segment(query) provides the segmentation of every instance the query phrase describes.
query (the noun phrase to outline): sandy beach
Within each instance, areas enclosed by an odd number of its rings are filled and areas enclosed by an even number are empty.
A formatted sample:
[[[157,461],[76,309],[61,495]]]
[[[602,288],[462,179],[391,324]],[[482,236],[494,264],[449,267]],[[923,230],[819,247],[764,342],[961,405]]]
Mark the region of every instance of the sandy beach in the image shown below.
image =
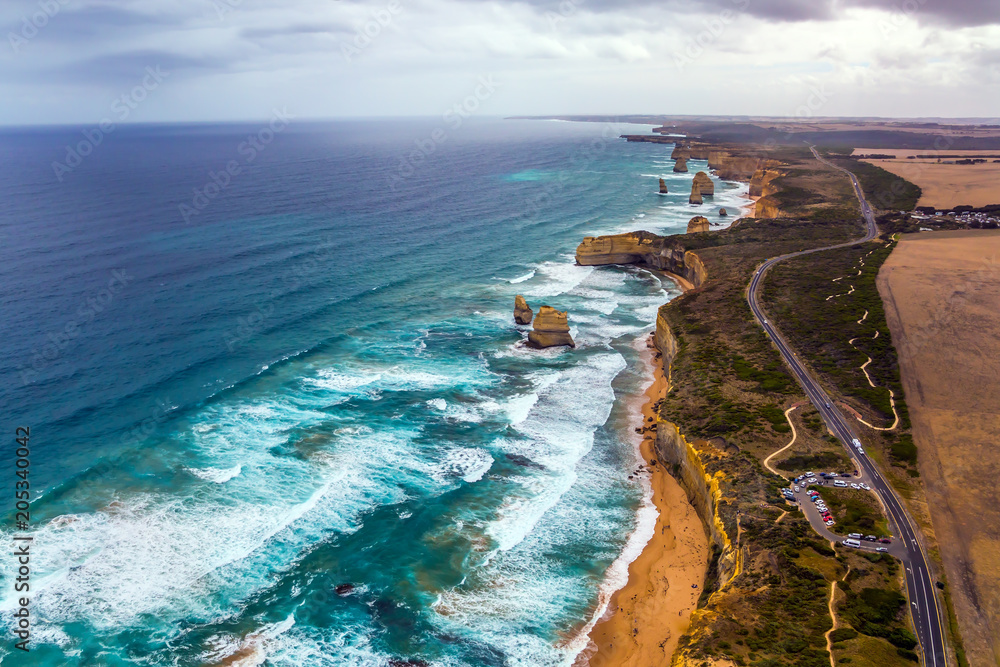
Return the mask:
[[[588,651],[590,667],[634,666],[645,667],[668,665],[680,637],[688,627],[690,616],[697,603],[707,570],[708,543],[702,523],[678,483],[662,465],[649,466],[655,457],[653,444],[656,432],[645,433],[640,447],[643,458],[651,470],[652,499],[659,513],[653,536],[635,561],[630,564],[627,584],[613,596],[607,612],[589,634],[597,650]],[[642,421],[648,425],[655,416],[653,405],[664,396],[667,384],[660,367],[653,359],[653,350],[643,353],[643,360],[655,379],[643,396]]]

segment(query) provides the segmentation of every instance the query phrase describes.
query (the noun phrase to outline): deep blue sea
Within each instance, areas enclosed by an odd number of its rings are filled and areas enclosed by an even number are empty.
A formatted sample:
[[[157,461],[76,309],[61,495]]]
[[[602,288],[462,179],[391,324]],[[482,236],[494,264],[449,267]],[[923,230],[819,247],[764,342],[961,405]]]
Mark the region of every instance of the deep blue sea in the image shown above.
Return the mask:
[[[722,182],[704,206],[687,205],[690,179],[706,163],[691,160],[689,174],[672,174],[669,145],[628,144],[617,135],[649,127],[472,118],[456,129],[436,119],[291,123],[269,134],[262,124],[156,125],[120,127],[67,171],[52,168],[85,138],[80,127],[0,130],[0,410],[6,439],[1,537],[31,535],[31,652],[13,649],[15,558],[1,557],[4,665],[391,665],[568,665],[586,645],[586,632],[650,532],[653,517],[642,481],[627,479],[637,465],[633,396],[649,382],[639,358],[659,306],[678,292],[672,283],[635,268],[574,266],[573,251],[584,236],[640,229],[681,233],[692,215],[737,211],[747,186]],[[568,311],[576,349],[527,350],[511,316],[515,295]],[[32,508],[27,532],[14,529],[14,427],[30,426]],[[673,194],[657,195],[658,176],[665,177]]]

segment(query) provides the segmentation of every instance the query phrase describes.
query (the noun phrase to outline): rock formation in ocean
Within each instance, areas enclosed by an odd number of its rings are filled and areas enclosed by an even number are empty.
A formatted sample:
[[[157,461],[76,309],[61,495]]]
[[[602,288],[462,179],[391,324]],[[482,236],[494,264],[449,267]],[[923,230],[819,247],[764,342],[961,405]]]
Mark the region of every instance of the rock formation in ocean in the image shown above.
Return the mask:
[[[676,144],[673,149],[671,155],[671,159],[685,158],[686,159],[689,155],[686,148],[680,144]]]
[[[586,237],[578,247],[576,253],[576,263],[585,266],[624,264],[635,264],[659,270],[678,277],[694,287],[700,286],[705,278],[705,270],[701,259],[693,252],[687,251],[680,236],[663,237],[646,231],[638,231],[629,233],[594,237]]]
[[[689,199],[689,204],[702,204],[703,200],[698,183],[693,181],[691,193]]]
[[[661,177],[659,180],[659,193],[662,194],[668,194],[668,189],[665,180]]]
[[[702,196],[714,196],[714,183],[708,175],[702,171],[698,171],[693,179],[693,183],[697,185]]]
[[[678,173],[687,173],[687,160],[683,157],[678,157],[673,168],[673,172]]]
[[[531,323],[533,316],[533,312],[526,302],[522,295],[515,296],[514,317],[516,323],[522,325],[526,325]]]
[[[533,329],[528,336],[528,344],[532,347],[540,349],[556,346],[565,346],[576,347],[570,335],[569,330],[567,313],[542,304],[534,321]]]
[[[724,208],[720,208],[719,212],[719,216],[722,217],[727,217],[728,215],[727,209],[723,207]]]
[[[706,232],[710,230],[710,224],[708,218],[701,216],[694,216],[689,222],[687,228],[687,233],[693,233]]]

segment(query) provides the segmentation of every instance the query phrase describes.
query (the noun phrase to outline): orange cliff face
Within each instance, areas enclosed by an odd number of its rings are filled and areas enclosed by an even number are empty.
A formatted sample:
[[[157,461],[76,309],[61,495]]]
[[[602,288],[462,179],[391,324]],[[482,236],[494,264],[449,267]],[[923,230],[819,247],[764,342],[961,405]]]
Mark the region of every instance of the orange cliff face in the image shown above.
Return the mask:
[[[567,313],[542,304],[534,321],[533,329],[528,336],[528,344],[537,349],[558,346],[564,346],[575,347],[575,344],[569,332],[568,319]]]
[[[708,219],[702,216],[696,216],[691,219],[688,224],[687,229],[687,234],[694,233],[706,232],[710,231],[710,223]]]
[[[703,203],[703,198],[697,181],[692,183],[692,189],[691,193],[689,197],[689,203],[697,205]]]
[[[698,188],[702,196],[714,196],[715,185],[709,176],[703,171],[698,171],[693,180],[693,184],[698,186]]]
[[[585,238],[576,250],[576,260],[579,265],[591,266],[621,264],[628,265],[639,265],[666,272],[683,281],[685,287],[699,287],[705,279],[705,269],[699,257],[693,252],[686,250],[678,237],[663,237],[643,231],[629,233]]]
[[[515,322],[520,325],[525,325],[530,324],[533,318],[533,312],[522,295],[516,295],[515,299],[514,316]]]
[[[779,208],[777,200],[772,196],[766,196],[759,199],[755,204],[754,213],[754,217],[760,219],[775,219],[781,217],[782,213]]]
[[[756,170],[751,178],[749,194],[750,197],[764,197],[777,191],[777,187],[771,184],[771,182],[782,175],[781,171],[771,168],[766,169],[760,169]]]

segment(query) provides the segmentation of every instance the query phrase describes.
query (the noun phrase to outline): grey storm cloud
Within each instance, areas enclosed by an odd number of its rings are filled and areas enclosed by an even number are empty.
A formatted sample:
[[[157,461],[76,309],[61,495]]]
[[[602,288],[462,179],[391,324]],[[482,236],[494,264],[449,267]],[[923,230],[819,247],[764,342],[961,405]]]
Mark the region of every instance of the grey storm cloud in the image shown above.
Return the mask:
[[[106,83],[125,84],[132,83],[143,76],[147,67],[160,67],[167,75],[200,70],[204,71],[224,69],[229,65],[229,61],[221,60],[217,57],[196,57],[159,50],[137,50],[99,56],[81,60],[52,69],[49,75],[76,83]]]

